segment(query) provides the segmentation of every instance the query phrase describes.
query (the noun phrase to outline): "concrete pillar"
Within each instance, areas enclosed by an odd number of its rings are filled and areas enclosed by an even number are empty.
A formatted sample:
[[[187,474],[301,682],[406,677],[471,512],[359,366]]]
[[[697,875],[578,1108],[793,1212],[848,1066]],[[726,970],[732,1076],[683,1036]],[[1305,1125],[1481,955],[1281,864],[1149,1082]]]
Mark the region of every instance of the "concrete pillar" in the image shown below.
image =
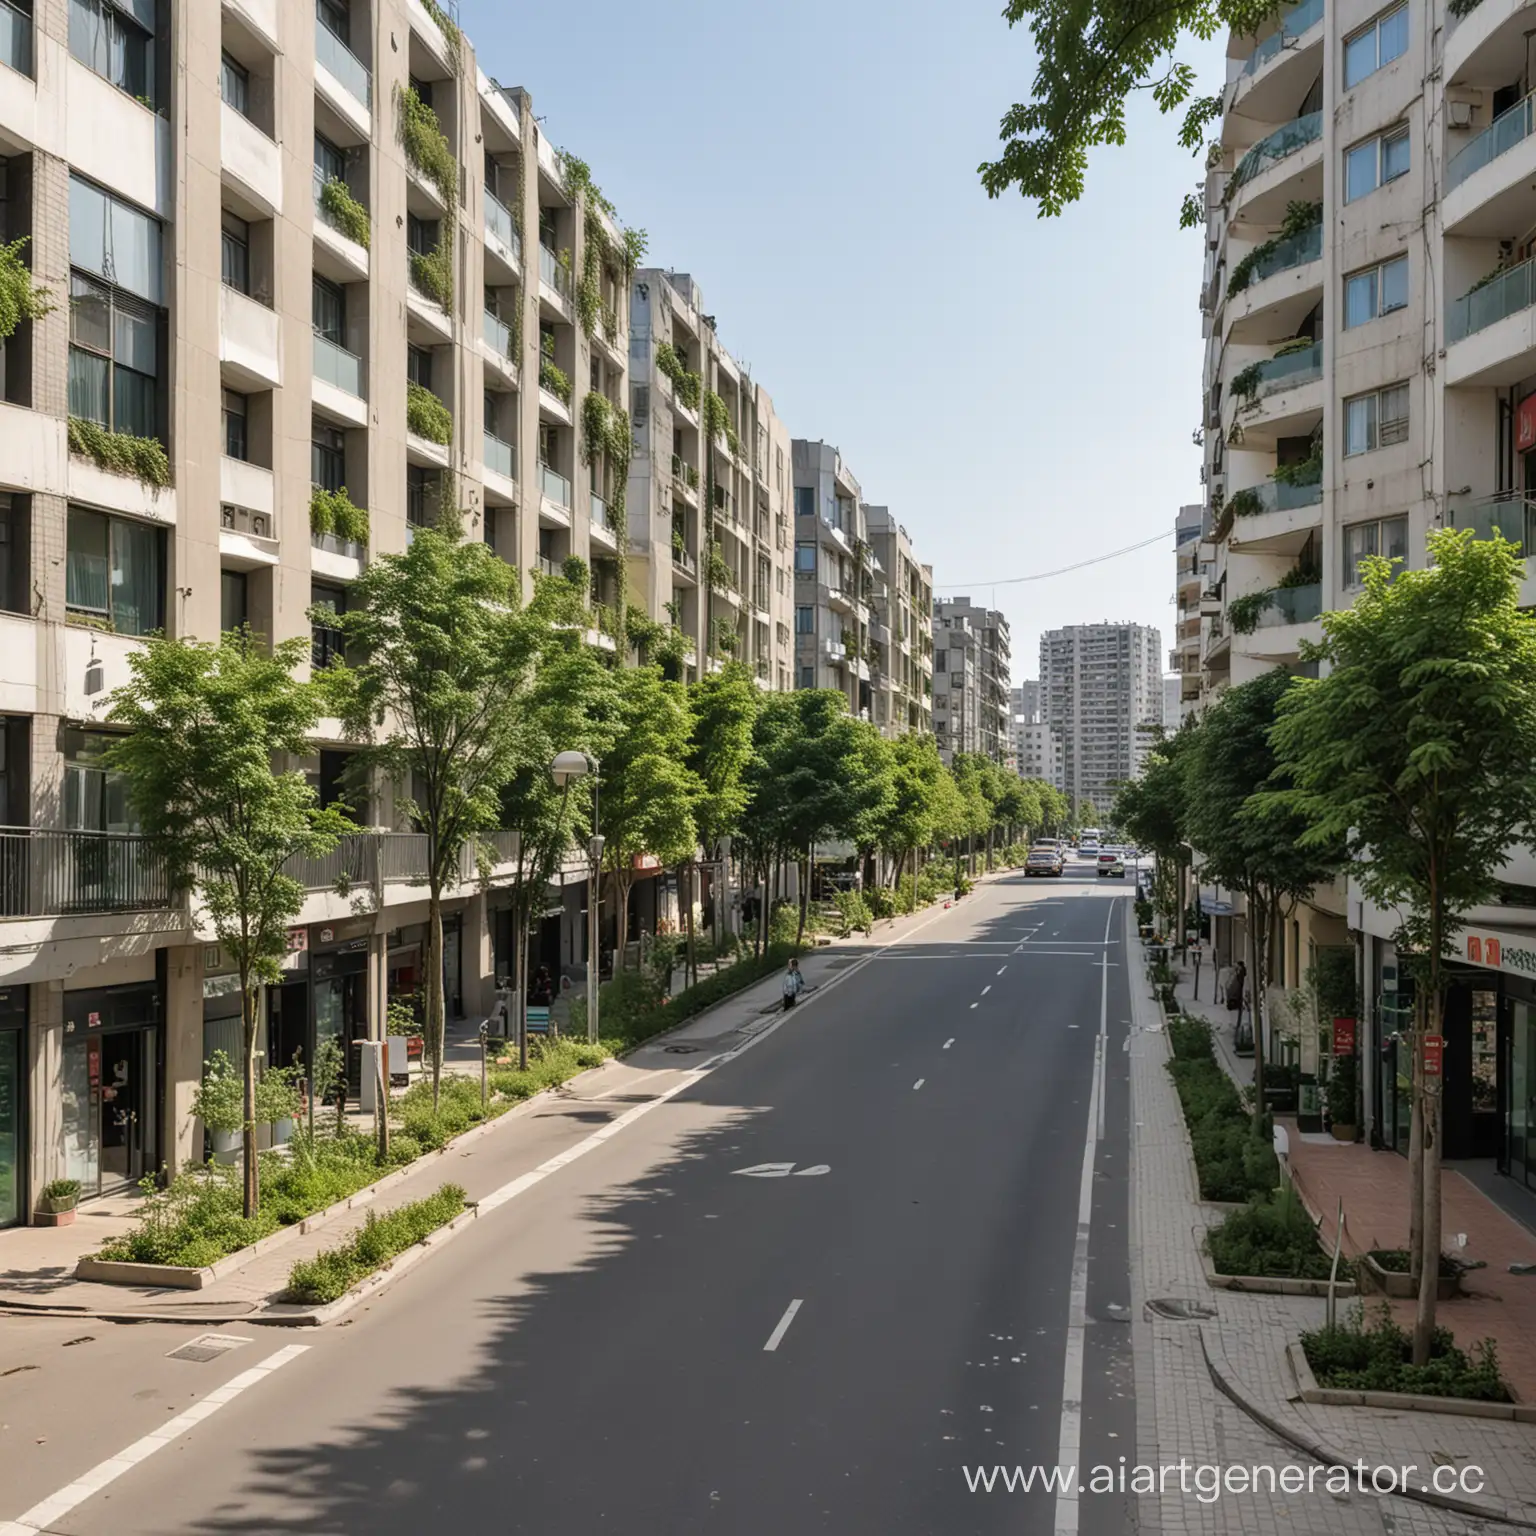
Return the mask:
[[[164,1097],[161,1112],[159,1156],[169,1175],[200,1160],[203,1127],[191,1116],[192,1099],[201,1080],[203,1057],[203,944],[170,947],[166,953],[164,1013]]]
[[[490,1015],[495,1006],[494,955],[490,928],[487,896],[481,892],[467,902],[463,912],[461,944],[465,1015],[471,1018]]]
[[[28,1104],[28,1185],[35,1205],[36,1192],[54,1178],[65,1176],[62,1110],[63,1066],[63,1029],[62,984],[58,982],[35,983],[29,988]]]

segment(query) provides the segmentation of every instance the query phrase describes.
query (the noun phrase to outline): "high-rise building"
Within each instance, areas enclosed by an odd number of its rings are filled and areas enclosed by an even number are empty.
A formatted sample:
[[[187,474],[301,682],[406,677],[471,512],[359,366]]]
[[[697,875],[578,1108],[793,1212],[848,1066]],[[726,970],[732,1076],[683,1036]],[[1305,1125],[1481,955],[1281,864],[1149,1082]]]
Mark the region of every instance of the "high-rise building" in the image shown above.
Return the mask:
[[[1156,628],[1133,624],[1097,623],[1046,631],[1040,641],[1040,666],[1044,721],[1060,732],[1063,748],[1063,789],[1075,806],[1090,800],[1101,814],[1107,814],[1119,785],[1136,776],[1153,738],[1147,728],[1162,723],[1163,691],[1160,661],[1161,638]]]
[[[1034,722],[1040,718],[1041,710],[1041,686],[1039,680],[1025,680],[1010,690],[1010,710],[1012,718],[1016,721]]]
[[[968,596],[934,601],[931,630],[934,644],[934,730],[944,761],[951,762],[955,753],[979,753],[1002,763],[1008,754],[1010,718],[1010,634],[1008,622],[1002,613],[973,603]]]
[[[932,568],[919,563],[908,533],[885,506],[867,506],[864,510],[876,584],[872,618],[872,664],[873,720],[889,737],[932,729]]]
[[[1176,612],[1174,635],[1168,658],[1169,670],[1176,675],[1177,687],[1168,689],[1169,699],[1165,704],[1164,723],[1168,730],[1176,729],[1184,715],[1196,711],[1201,696],[1201,606],[1204,581],[1210,562],[1201,560],[1202,539],[1206,524],[1205,507],[1199,503],[1180,507],[1175,526]]]
[[[1177,728],[1181,713],[1181,700],[1182,680],[1180,676],[1168,676],[1163,679],[1163,714],[1162,723],[1165,729],[1171,731]]]

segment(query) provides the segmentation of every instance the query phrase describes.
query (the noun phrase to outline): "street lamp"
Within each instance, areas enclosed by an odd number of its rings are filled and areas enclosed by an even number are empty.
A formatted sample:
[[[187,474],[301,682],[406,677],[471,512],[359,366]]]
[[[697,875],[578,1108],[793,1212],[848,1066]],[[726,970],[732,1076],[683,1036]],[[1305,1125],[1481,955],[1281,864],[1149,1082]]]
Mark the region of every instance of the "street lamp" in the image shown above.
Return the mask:
[[[573,780],[588,776],[592,777],[593,793],[592,834],[588,843],[589,875],[588,904],[587,1014],[588,1041],[595,1044],[598,1039],[598,955],[599,941],[598,882],[604,839],[598,834],[600,781],[598,760],[582,752],[571,750],[559,752],[551,765],[551,776],[556,786],[567,792]]]

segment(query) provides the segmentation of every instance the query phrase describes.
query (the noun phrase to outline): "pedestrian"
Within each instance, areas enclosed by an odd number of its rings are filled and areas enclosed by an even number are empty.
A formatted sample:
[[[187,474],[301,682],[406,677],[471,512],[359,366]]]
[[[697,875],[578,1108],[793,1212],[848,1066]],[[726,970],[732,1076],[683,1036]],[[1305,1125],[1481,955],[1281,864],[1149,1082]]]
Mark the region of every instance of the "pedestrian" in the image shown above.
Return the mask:
[[[804,986],[804,980],[796,958],[790,958],[782,983],[783,1007],[786,1012],[796,1005],[798,997]]]
[[[1226,1003],[1230,1012],[1240,1013],[1244,999],[1246,976],[1245,962],[1239,961],[1228,980],[1226,992]]]
[[[551,974],[547,965],[541,965],[531,983],[529,1001],[534,1006],[552,1006],[554,988]]]

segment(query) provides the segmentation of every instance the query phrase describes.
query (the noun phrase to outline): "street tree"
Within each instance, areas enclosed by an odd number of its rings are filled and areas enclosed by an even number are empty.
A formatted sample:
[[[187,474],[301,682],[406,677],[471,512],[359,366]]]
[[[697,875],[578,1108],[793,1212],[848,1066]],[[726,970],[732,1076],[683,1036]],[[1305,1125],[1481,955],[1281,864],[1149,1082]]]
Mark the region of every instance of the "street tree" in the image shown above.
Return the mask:
[[[1125,783],[1118,792],[1112,815],[1117,828],[1138,847],[1155,854],[1159,869],[1174,872],[1173,891],[1174,932],[1182,931],[1182,921],[1176,912],[1183,902],[1183,871],[1190,858],[1186,840],[1187,793],[1186,770],[1197,727],[1191,718],[1177,732],[1160,740],[1148,753],[1139,776]]]
[[[405,553],[376,558],[352,587],[346,614],[326,616],[343,634],[347,660],[323,674],[334,711],[357,746],[357,772],[377,774],[395,786],[395,811],[425,834],[427,846],[426,1042],[436,1108],[442,1070],[445,1027],[442,908],[444,889],[459,883],[464,849],[474,846],[477,834],[499,826],[502,791],[518,763],[523,704],[531,679],[541,625],[519,609],[518,576],[482,543],[463,542],[433,529],[418,529]]]
[[[166,863],[175,888],[194,891],[204,918],[239,975],[242,1026],[244,1214],[254,1216],[260,1203],[255,1110],[256,995],[258,986],[279,982],[289,927],[300,915],[306,887],[289,868],[293,859],[326,855],[353,826],[341,809],[323,808],[301,769],[276,766],[311,753],[310,735],[324,712],[319,689],[294,677],[310,650],[307,640],[295,639],[270,649],[243,629],[213,643],[154,637],[130,656],[131,680],[113,694],[108,720],[128,732],[109,749],[108,763],[126,777],[131,804],[145,834]]]
[[[878,832],[878,845],[892,860],[892,887],[899,891],[908,859],[933,842],[940,805],[940,786],[947,773],[939,754],[934,736],[913,731],[898,738],[892,745],[891,797]]]
[[[1419,1365],[1428,1360],[1435,1324],[1441,1228],[1441,1082],[1425,1069],[1425,1039],[1441,1036],[1447,976],[1443,960],[1468,908],[1491,900],[1510,847],[1536,837],[1536,618],[1519,607],[1523,567],[1517,546],[1501,539],[1477,540],[1470,530],[1432,532],[1426,570],[1397,570],[1383,557],[1363,564],[1363,592],[1351,609],[1325,615],[1316,660],[1326,663],[1326,677],[1299,681],[1284,701],[1272,737],[1292,785],[1277,798],[1288,812],[1309,819],[1308,844],[1347,843],[1352,875],[1377,905],[1403,914],[1396,940],[1401,951],[1416,955],[1411,1127],[1411,1262],[1419,1283],[1413,1357]]]

